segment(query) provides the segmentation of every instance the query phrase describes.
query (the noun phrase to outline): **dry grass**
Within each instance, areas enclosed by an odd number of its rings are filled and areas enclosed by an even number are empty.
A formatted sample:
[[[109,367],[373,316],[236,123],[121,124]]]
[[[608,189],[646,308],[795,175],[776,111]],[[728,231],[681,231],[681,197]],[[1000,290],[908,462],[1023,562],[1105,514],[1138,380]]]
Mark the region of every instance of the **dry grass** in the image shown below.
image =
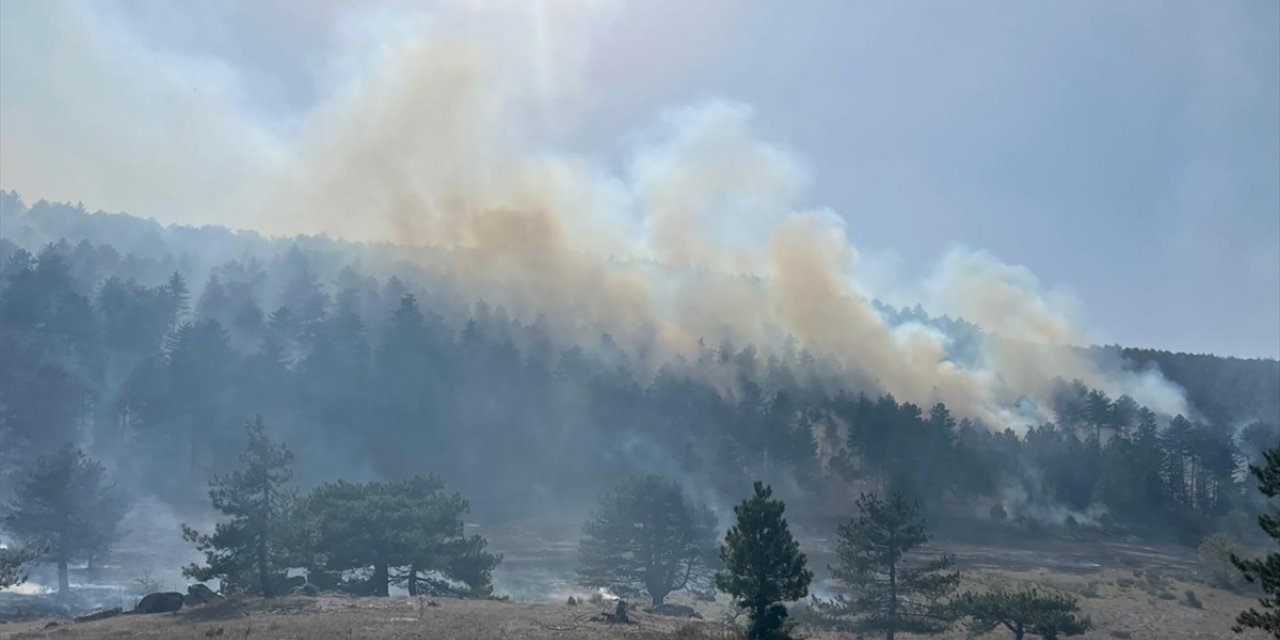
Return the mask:
[[[1081,612],[1092,619],[1095,627],[1081,638],[1092,639],[1175,640],[1214,639],[1262,640],[1268,636],[1260,633],[1233,634],[1231,630],[1235,615],[1242,609],[1255,603],[1251,598],[1202,584],[1145,572],[1142,579],[1134,578],[1133,570],[1101,568],[1092,573],[1081,575],[1040,570],[1018,571],[985,570],[966,577],[964,588],[979,590],[996,586],[1007,587],[1023,583],[1032,583],[1074,595],[1078,598]],[[849,640],[855,636],[816,632],[804,634],[810,640]],[[969,637],[958,627],[953,631],[931,637],[940,640],[958,640]],[[1007,632],[999,631],[979,638],[986,640],[1003,640],[1011,637]],[[1194,592],[1199,607],[1190,604],[1185,596],[1186,592]],[[916,637],[900,634],[900,638]]]
[[[463,640],[529,639],[586,640],[622,639],[641,640],[737,640],[738,636],[719,623],[670,618],[632,611],[638,625],[608,625],[598,618],[607,605],[522,604],[509,602],[406,598],[375,599],[325,595],[317,598],[291,597],[272,600],[250,599],[184,610],[176,614],[129,616],[82,624],[58,619],[59,625],[45,630],[47,619],[0,626],[0,639],[146,638],[184,640],[254,640],[347,640],[359,638],[400,639],[441,638]],[[1251,604],[1249,598],[1207,586],[1169,578],[1156,578],[1161,591],[1179,595],[1170,600],[1151,595],[1148,581],[1134,579],[1132,570],[1102,569],[1089,575],[1054,574],[1039,570],[1021,572],[989,570],[968,577],[966,589],[1033,582],[1070,593],[1096,593],[1096,597],[1080,598],[1081,609],[1094,620],[1095,628],[1083,638],[1158,639],[1229,638],[1234,613]],[[801,635],[812,640],[849,640],[855,636],[801,629]],[[1182,594],[1193,588],[1202,607],[1189,606]],[[967,638],[960,628],[934,638],[948,640]],[[1264,636],[1247,634],[1238,638],[1249,640]],[[1008,634],[994,633],[985,638],[1005,638]]]
[[[739,640],[719,622],[727,612],[723,597],[718,604],[690,601],[706,618],[705,622],[659,616],[632,609],[637,625],[608,625],[598,618],[609,606],[605,603],[563,604],[564,595],[544,585],[543,597],[557,602],[533,604],[436,598],[437,607],[419,598],[361,599],[343,596],[291,597],[268,601],[249,599],[152,616],[127,616],[79,625],[61,618],[57,627],[43,629],[50,619],[0,625],[0,639],[39,638],[74,640],[82,638],[144,638],[186,640],[252,640],[352,640],[357,638],[491,640],[600,640],[616,638],[638,640]],[[963,588],[975,590],[1031,584],[1076,595],[1083,613],[1091,617],[1095,628],[1082,638],[1130,640],[1263,639],[1261,634],[1232,635],[1230,628],[1238,611],[1254,604],[1253,598],[1204,583],[1193,554],[1184,549],[1119,543],[1041,541],[1021,547],[1014,540],[982,545],[950,544],[939,549],[957,555],[964,577]],[[544,581],[566,562],[562,554],[535,550],[513,556],[532,576]],[[831,561],[829,545],[819,540],[808,544],[811,566],[822,567]],[[811,640],[852,640],[855,636],[801,628],[800,635]],[[957,640],[967,637],[960,627],[934,638]],[[1008,639],[1008,633],[992,633],[982,640]]]
[[[127,616],[81,624],[59,619],[57,627],[45,629],[48,619],[0,626],[0,639],[158,638],[181,640],[257,640],[345,640],[357,638],[402,639],[441,638],[464,640],[528,639],[599,640],[610,638],[649,640],[676,638],[682,640],[729,640],[736,638],[719,625],[633,612],[636,625],[609,625],[596,618],[607,607],[587,605],[572,608],[562,605],[460,600],[436,598],[434,607],[417,598],[361,599],[338,596],[311,598],[298,596],[265,601],[256,598],[185,610],[175,614]]]

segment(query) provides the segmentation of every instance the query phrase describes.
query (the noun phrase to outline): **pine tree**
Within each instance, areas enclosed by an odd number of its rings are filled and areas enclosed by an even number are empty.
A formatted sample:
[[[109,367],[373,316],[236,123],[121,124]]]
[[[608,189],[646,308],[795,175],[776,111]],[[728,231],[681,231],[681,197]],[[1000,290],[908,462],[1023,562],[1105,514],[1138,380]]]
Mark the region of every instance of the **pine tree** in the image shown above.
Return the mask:
[[[491,573],[502,558],[485,551],[486,541],[479,536],[464,536],[462,517],[470,507],[461,494],[444,492],[444,483],[438,476],[428,475],[392,482],[352,483],[340,480],[317,487],[305,499],[307,537],[324,571],[373,570],[366,586],[369,594],[386,597],[392,581],[405,583],[412,596],[425,587],[454,595],[487,595],[491,590]],[[462,583],[466,589],[456,589],[449,581]],[[397,568],[404,572],[398,576],[392,574]]]
[[[1259,600],[1261,610],[1251,608],[1240,613],[1237,618],[1237,624],[1233,629],[1239,633],[1245,628],[1257,628],[1271,633],[1273,637],[1280,638],[1280,552],[1273,552],[1262,558],[1248,559],[1232,555],[1231,561],[1244,575],[1248,582],[1258,582],[1266,595]],[[1257,480],[1262,494],[1271,499],[1280,495],[1280,445],[1265,452],[1263,466],[1250,466],[1250,471]],[[1259,526],[1274,540],[1280,541],[1280,512],[1273,511],[1259,516]]]
[[[231,519],[217,524],[213,535],[202,534],[189,526],[183,524],[183,537],[206,555],[205,566],[192,564],[182,570],[184,575],[202,581],[217,578],[234,588],[251,588],[266,597],[274,596],[272,585],[275,573],[287,567],[289,549],[283,542],[289,535],[289,516],[293,502],[293,493],[286,485],[292,476],[291,466],[294,455],[283,444],[272,441],[266,434],[262,421],[260,417],[246,425],[248,446],[241,456],[241,468],[227,475],[217,475],[211,480],[209,493],[213,507]]]
[[[189,308],[189,292],[185,280],[179,271],[174,271],[161,289],[164,314],[169,320],[169,329],[177,327]]]
[[[5,548],[0,548],[0,590],[25,583],[27,577],[23,570],[23,566],[28,562],[33,559],[34,555],[23,551]]]
[[[922,634],[936,633],[946,629],[953,619],[946,599],[959,583],[959,573],[947,571],[955,561],[949,556],[921,559],[917,550],[930,539],[916,506],[895,492],[887,501],[866,493],[857,500],[858,515],[838,529],[837,565],[830,567],[833,576],[853,591],[853,597],[838,596],[834,599],[818,602],[818,611],[838,624],[862,632],[884,632],[886,640],[893,640],[898,631]]]
[[[959,599],[958,608],[961,613],[971,619],[967,627],[972,635],[987,634],[1001,625],[1013,633],[1015,640],[1022,640],[1026,634],[1037,635],[1048,640],[1083,634],[1091,625],[1090,619],[1077,617],[1079,609],[1075,598],[1065,595],[1040,592],[1034,588],[1016,591],[995,591],[981,594],[967,593]]]
[[[738,521],[727,533],[720,554],[726,570],[716,575],[716,586],[733,597],[736,604],[747,611],[751,622],[746,636],[752,640],[785,640],[790,637],[784,628],[788,612],[782,602],[798,600],[807,596],[812,574],[806,567],[807,559],[792,536],[784,516],[785,506],[782,501],[772,499],[772,489],[758,481],[754,483],[754,495],[733,508]]]
[[[661,605],[668,594],[702,582],[709,576],[715,548],[714,515],[703,505],[693,504],[674,481],[655,475],[648,475],[624,481],[601,497],[599,507],[585,526],[580,549],[581,565],[578,571],[579,582],[584,585],[608,587],[624,595],[646,592],[655,606]]]
[[[108,484],[104,467],[77,448],[68,445],[51,454],[39,458],[30,473],[21,481],[16,489],[14,502],[8,506],[4,524],[6,530],[26,544],[27,548],[42,550],[38,558],[57,565],[60,597],[69,594],[68,562],[102,556],[119,536],[118,526],[129,507],[112,484]]]

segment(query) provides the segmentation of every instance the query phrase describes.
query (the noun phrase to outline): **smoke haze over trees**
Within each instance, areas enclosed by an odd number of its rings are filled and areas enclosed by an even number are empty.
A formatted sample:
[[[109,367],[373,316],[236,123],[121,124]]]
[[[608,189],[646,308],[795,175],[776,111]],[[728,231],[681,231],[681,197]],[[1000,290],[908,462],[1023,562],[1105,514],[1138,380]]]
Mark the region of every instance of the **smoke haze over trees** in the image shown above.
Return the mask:
[[[439,259],[462,251],[348,243],[323,237],[275,239],[217,228],[164,227],[129,216],[90,214],[78,207],[40,202],[29,209],[12,193],[4,195],[0,301],[2,305],[3,481],[11,487],[37,455],[74,442],[113,468],[119,483],[179,503],[198,503],[209,476],[232,469],[245,442],[241,425],[260,413],[271,434],[295,450],[297,480],[304,489],[337,478],[402,480],[431,469],[468,497],[479,515],[511,516],[547,505],[589,505],[601,481],[650,472],[676,478],[693,498],[717,506],[759,477],[812,505],[847,497],[854,486],[892,489],[921,502],[925,513],[983,518],[997,505],[1016,523],[1113,522],[1193,540],[1225,517],[1244,522],[1261,505],[1241,480],[1241,469],[1277,438],[1275,396],[1260,389],[1280,379],[1278,363],[1101,348],[1084,352],[1152,376],[1148,362],[1168,363],[1172,380],[1212,408],[1168,415],[1065,378],[1052,382],[1041,407],[1014,407],[1002,423],[939,403],[923,406],[886,394],[877,382],[786,339],[771,346],[736,341],[731,333],[702,337],[688,354],[667,352],[659,343],[564,328],[545,316],[526,317],[478,297]],[[933,317],[919,309],[884,312],[886,325],[928,325],[953,333],[957,361],[982,331],[961,319]]]
[[[98,629],[221,638],[259,630],[309,637],[401,634],[596,638],[626,635],[785,640],[797,634],[941,635],[1116,636],[1280,632],[1280,180],[1280,42],[1274,5],[931,7],[862,3],[744,6],[725,0],[686,4],[626,0],[392,3],[207,0],[167,3],[0,0],[0,623],[28,617],[32,635],[93,636]]]

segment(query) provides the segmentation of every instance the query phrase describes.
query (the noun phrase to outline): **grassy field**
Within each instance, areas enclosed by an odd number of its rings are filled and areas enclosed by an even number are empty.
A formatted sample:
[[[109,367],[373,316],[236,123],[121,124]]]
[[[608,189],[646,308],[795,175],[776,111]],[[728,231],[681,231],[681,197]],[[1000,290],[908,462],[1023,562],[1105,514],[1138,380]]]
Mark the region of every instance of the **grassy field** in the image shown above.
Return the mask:
[[[576,606],[445,599],[397,598],[376,599],[327,596],[312,598],[296,596],[266,601],[259,599],[235,601],[167,614],[127,616],[79,624],[66,621],[46,630],[47,619],[1,626],[0,637],[17,639],[30,638],[90,639],[105,638],[226,639],[321,640],[358,638],[401,639],[444,638],[463,640],[530,639],[592,640],[610,638],[658,639],[662,638],[705,639],[729,637],[718,625],[635,612],[636,625],[607,624],[598,615],[608,609],[604,604]]]
[[[380,599],[325,595],[318,597],[295,596],[271,600],[247,599],[185,609],[175,614],[129,615],[88,623],[46,618],[0,625],[0,638],[27,639],[125,638],[318,640],[364,638],[406,639],[443,638],[465,640],[533,639],[598,640],[609,638],[708,640],[737,637],[722,621],[726,611],[722,605],[702,604],[707,620],[699,621],[634,612],[635,625],[608,624],[601,614],[610,609],[607,603],[557,604],[399,597]],[[982,571],[966,579],[968,587],[977,588],[1029,580],[1077,595],[1084,613],[1093,619],[1095,627],[1083,638],[1152,639],[1228,638],[1235,613],[1252,602],[1249,598],[1199,584],[1128,569],[1103,569],[1083,574],[1055,573],[1044,570],[1016,571]],[[801,628],[802,635],[815,640],[831,640],[853,636]],[[955,639],[967,637],[961,628],[936,638]],[[1005,638],[1009,634],[993,633],[987,638]],[[1246,634],[1240,638],[1264,638],[1259,634]]]
[[[566,596],[587,597],[589,592],[573,584],[574,538],[554,525],[525,524],[490,531],[507,556],[499,571],[498,592],[512,595],[510,602],[398,597],[379,599],[338,595],[236,600],[204,607],[186,608],[176,614],[126,616],[79,624],[64,617],[33,617],[0,625],[0,639],[37,638],[65,639],[110,638],[202,639],[206,638],[326,640],[356,638],[494,640],[540,639],[589,640],[611,638],[707,640],[736,638],[725,621],[730,612],[723,594],[716,603],[674,595],[671,602],[695,606],[705,619],[700,621],[634,612],[635,625],[607,624],[600,615],[611,608],[606,601],[567,606]],[[1262,639],[1264,634],[1234,635],[1230,629],[1236,613],[1254,603],[1254,597],[1207,585],[1194,550],[1173,545],[1152,545],[1130,538],[1091,535],[1032,537],[985,532],[981,535],[955,536],[930,550],[954,555],[967,591],[1032,584],[1074,595],[1095,626],[1084,638],[1174,640],[1223,638]],[[832,559],[832,539],[809,535],[801,543],[820,579]],[[801,627],[800,635],[815,640],[857,637]],[[83,600],[130,608],[135,600],[132,595]],[[967,637],[961,627],[935,638],[957,640]],[[827,596],[832,586],[819,579],[811,590]],[[185,582],[165,581],[163,589],[185,590]],[[986,639],[1007,638],[1009,633],[992,633]]]

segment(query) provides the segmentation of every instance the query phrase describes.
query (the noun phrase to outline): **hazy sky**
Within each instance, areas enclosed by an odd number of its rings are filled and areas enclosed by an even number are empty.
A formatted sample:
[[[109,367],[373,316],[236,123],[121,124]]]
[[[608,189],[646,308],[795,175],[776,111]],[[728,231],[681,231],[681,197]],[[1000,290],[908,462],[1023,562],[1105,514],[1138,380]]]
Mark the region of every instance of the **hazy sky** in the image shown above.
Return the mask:
[[[0,185],[35,198],[82,200],[89,208],[128,211],[166,221],[255,226],[261,184],[302,154],[313,118],[375,71],[388,43],[413,37],[448,12],[447,26],[516,50],[522,76],[545,98],[534,115],[541,144],[621,167],[626,147],[667,109],[712,98],[750,104],[760,134],[796,153],[812,183],[808,198],[845,216],[850,236],[887,279],[914,279],[956,244],[985,249],[1007,263],[1026,265],[1048,289],[1068,290],[1079,299],[1098,338],[1130,345],[1248,356],[1280,357],[1280,3],[1269,0],[1230,2],[631,2],[457,2],[425,8],[394,3],[129,1],[88,4],[6,0],[0,3]]]

